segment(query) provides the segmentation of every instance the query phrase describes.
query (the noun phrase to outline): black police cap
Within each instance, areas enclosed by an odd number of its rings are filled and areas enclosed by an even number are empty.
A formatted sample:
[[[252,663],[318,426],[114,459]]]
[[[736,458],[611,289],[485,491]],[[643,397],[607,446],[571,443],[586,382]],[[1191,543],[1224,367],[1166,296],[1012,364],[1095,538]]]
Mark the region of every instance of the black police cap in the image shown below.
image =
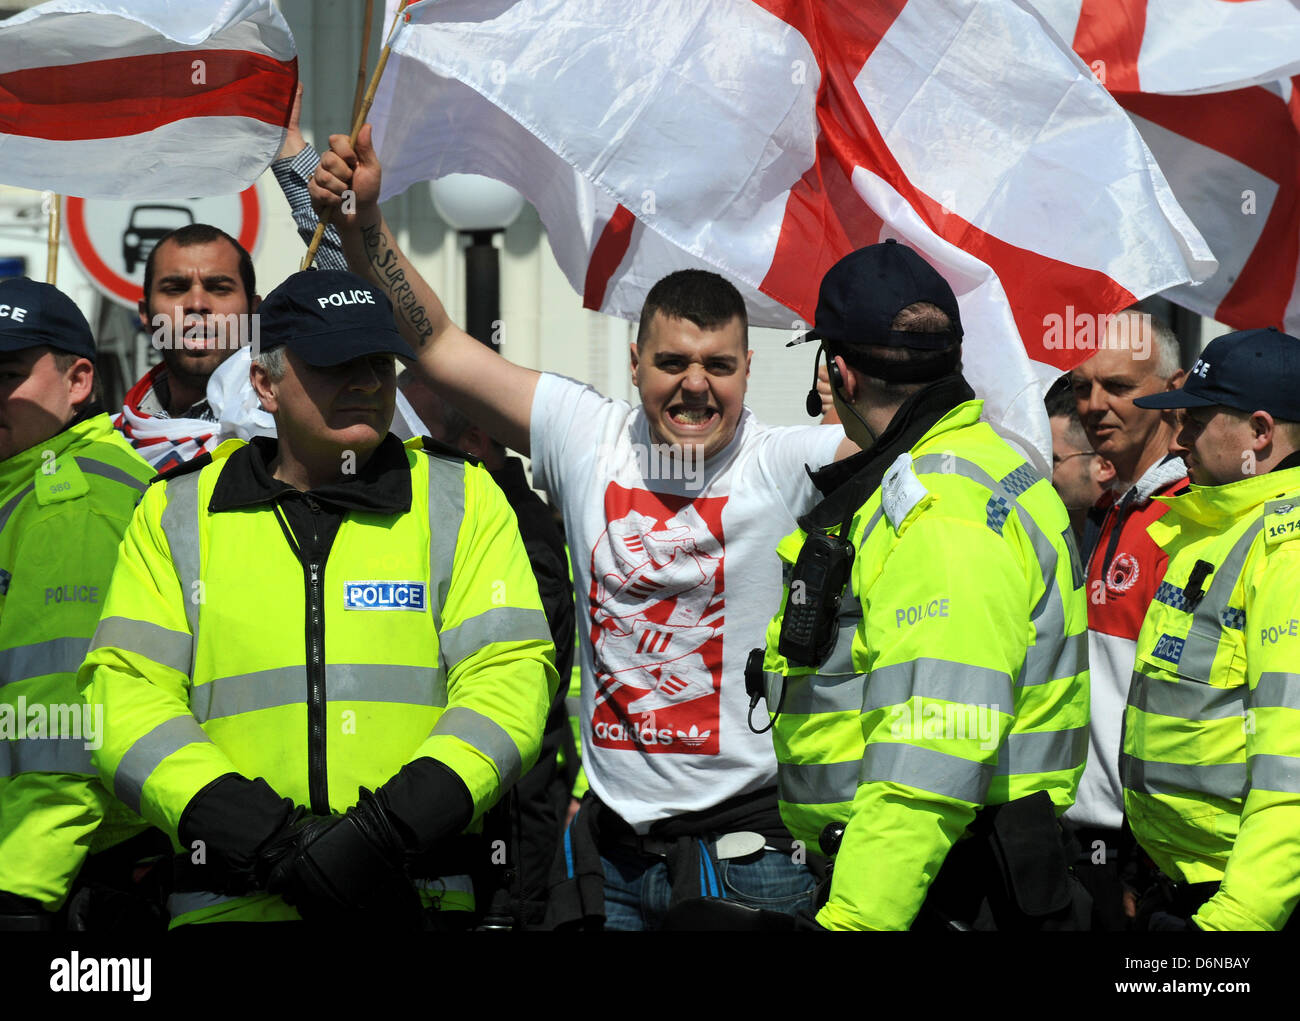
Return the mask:
[[[310,365],[328,367],[371,354],[391,354],[412,360],[417,356],[398,333],[391,303],[383,293],[357,275],[341,270],[309,270],[293,274],[267,296],[259,307],[261,350],[268,350],[284,345]]]
[[[0,351],[11,352],[43,345],[95,361],[96,353],[94,338],[87,320],[73,301],[54,286],[23,277],[0,280]]]
[[[1247,412],[1262,410],[1284,421],[1300,422],[1300,340],[1273,327],[1232,332],[1214,339],[1205,347],[1180,389],[1137,398],[1134,402],[1139,407],[1154,409],[1224,406]]]

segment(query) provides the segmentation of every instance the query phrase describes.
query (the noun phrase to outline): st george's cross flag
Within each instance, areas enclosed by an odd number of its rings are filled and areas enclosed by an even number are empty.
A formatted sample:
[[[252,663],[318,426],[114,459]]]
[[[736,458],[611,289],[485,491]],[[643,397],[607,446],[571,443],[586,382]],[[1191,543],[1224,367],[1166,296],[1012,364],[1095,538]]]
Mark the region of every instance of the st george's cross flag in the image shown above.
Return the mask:
[[[1019,0],[660,0],[609,0],[597,6],[566,0],[426,0],[406,7],[372,114],[387,198],[417,182],[456,173],[481,173],[515,186],[538,210],[559,263],[588,307],[635,319],[647,289],[668,272],[692,266],[720,271],[742,290],[754,324],[796,329],[812,321],[820,279],[833,263],[853,249],[894,236],[917,249],[950,280],[962,308],[966,373],[994,419],[1044,449],[1043,382],[1093,353],[1070,344],[1049,323],[1114,312],[1142,296],[1211,274],[1215,259],[1176,200],[1135,128],[1078,57],[1062,48],[1035,11]]]
[[[270,164],[282,144],[297,82],[297,62],[290,28],[270,0],[136,0],[129,4],[89,0],[50,0],[0,22],[0,183],[85,197],[126,198],[180,198],[238,193],[249,186]]]

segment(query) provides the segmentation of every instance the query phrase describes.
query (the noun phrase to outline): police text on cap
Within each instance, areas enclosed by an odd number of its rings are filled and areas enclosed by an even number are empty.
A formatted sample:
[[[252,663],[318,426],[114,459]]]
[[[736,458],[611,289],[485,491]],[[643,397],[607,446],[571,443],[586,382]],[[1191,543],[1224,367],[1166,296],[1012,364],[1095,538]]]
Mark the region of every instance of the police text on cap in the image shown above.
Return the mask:
[[[337,306],[349,305],[363,303],[375,304],[373,294],[367,290],[354,289],[347,291],[340,291],[317,299],[320,307],[324,308],[327,304]]]
[[[23,322],[27,313],[27,309],[23,307],[13,306],[5,304],[0,304],[0,318],[7,317],[12,319],[16,322]]]

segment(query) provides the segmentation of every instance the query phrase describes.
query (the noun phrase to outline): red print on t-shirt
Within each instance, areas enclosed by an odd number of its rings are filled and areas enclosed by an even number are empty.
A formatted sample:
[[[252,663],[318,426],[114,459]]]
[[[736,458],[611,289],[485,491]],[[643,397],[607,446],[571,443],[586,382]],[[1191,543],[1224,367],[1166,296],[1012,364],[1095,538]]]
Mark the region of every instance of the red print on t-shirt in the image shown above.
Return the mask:
[[[599,747],[660,753],[715,755],[719,752],[719,714],[723,643],[724,606],[722,513],[727,498],[688,498],[625,488],[611,482],[604,495],[607,526],[592,551],[591,617],[596,679],[596,701],[592,722],[594,743]]]

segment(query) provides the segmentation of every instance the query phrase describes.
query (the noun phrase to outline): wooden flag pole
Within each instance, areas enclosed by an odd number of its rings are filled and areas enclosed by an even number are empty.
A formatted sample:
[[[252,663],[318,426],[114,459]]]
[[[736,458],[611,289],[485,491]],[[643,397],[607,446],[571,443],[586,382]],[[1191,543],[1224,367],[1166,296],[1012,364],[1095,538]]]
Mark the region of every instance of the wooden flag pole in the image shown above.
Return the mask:
[[[47,245],[47,261],[46,282],[52,285],[57,284],[57,268],[60,237],[60,221],[61,195],[56,193],[51,195],[48,222]]]
[[[366,0],[363,19],[363,32],[351,118],[355,119],[360,109],[364,93],[366,79],[365,74],[368,61],[368,54],[370,42],[374,0]]]
[[[371,106],[390,53],[392,37],[402,16],[402,8],[398,8],[360,108],[355,114],[350,137],[350,144],[355,147],[357,137]],[[300,266],[300,271],[307,270],[311,266],[325,231],[332,219],[333,207],[328,207],[320,218],[310,244]]]

